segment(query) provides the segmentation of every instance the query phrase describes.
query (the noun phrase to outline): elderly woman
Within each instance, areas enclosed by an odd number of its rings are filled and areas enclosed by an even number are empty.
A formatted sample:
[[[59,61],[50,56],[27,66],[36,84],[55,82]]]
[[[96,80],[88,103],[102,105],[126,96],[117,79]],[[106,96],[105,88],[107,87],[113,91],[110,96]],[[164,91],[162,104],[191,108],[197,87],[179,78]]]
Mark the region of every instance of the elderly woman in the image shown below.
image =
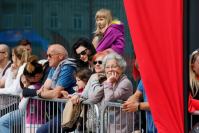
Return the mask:
[[[110,101],[114,102],[119,100],[120,101],[124,101],[128,99],[133,93],[133,87],[131,82],[124,73],[125,72],[126,64],[125,60],[118,54],[114,53],[111,53],[104,58],[103,62],[107,79],[103,84],[104,96],[102,102],[102,107],[104,103]],[[108,124],[109,124],[109,127],[108,132],[116,132],[120,133],[127,132],[132,132],[133,122],[132,124],[133,118],[133,117],[132,113],[128,114],[126,114],[120,110],[118,109],[117,109],[113,111],[109,111],[109,118],[110,120]],[[128,120],[128,124],[126,123]],[[115,120],[115,122],[112,121]]]
[[[105,82],[104,80],[102,84],[99,80],[99,76],[100,74],[97,70],[95,75],[94,73],[89,80],[83,93],[81,97],[85,98],[90,101],[94,103],[98,103],[101,102],[101,106],[103,106],[106,102],[111,101],[126,101],[130,95],[131,96],[133,93],[133,87],[131,82],[124,73],[126,67],[126,63],[124,59],[118,54],[114,53],[109,53],[111,54],[106,55],[103,59],[103,65],[100,66],[101,70],[105,70],[105,74],[106,78],[104,78]],[[119,133],[128,132],[132,132],[132,129],[128,128],[131,127],[126,123],[126,119],[122,119],[121,118],[120,116],[125,116],[124,118],[126,118],[126,115],[124,112],[119,112],[118,108],[117,110],[116,108],[115,112],[109,112],[109,116],[113,118],[115,114],[116,126],[113,121],[112,123],[110,120],[108,132],[115,132],[115,131]],[[72,97],[73,104],[79,102],[79,99],[77,95],[76,95]],[[132,123],[130,122],[133,120],[133,116],[131,115],[127,117],[128,118],[128,123],[133,127]],[[96,61],[100,59],[96,58]],[[96,67],[95,65],[95,69],[96,71]],[[116,127],[117,129],[114,128]]]

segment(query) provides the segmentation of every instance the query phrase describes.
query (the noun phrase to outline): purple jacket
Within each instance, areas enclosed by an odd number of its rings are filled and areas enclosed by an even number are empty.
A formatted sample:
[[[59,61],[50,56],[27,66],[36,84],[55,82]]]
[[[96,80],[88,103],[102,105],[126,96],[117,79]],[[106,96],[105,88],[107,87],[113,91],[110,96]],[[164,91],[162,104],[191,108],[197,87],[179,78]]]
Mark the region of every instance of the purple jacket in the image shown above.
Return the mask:
[[[102,39],[100,40],[98,45],[96,49],[97,52],[106,50],[106,49],[110,48],[116,52],[121,55],[122,54],[123,54],[124,49],[125,45],[124,32],[124,26],[121,22],[121,24],[111,24],[106,30]]]

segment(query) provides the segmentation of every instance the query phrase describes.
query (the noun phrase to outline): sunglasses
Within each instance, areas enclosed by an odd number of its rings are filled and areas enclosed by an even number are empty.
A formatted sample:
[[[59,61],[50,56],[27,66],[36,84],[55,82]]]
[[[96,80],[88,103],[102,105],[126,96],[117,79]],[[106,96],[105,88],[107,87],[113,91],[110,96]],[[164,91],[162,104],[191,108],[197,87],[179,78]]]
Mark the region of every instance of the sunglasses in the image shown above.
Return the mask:
[[[102,61],[94,61],[93,64],[96,65],[97,63],[101,65],[102,63]]]
[[[77,53],[77,57],[80,57],[82,55],[86,55],[87,53],[87,49],[84,50],[78,54]]]
[[[51,58],[55,55],[61,54],[59,53],[55,53],[53,54],[47,54],[46,56],[49,58]]]

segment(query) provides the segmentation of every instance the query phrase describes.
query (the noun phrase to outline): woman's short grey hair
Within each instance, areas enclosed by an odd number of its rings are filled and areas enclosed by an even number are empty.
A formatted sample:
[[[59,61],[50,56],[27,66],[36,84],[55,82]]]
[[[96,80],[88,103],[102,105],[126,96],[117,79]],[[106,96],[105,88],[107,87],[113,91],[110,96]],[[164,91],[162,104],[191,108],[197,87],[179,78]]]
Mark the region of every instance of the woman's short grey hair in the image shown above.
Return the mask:
[[[127,65],[126,61],[122,58],[122,56],[116,53],[111,53],[107,55],[106,55],[103,60],[103,64],[104,68],[105,68],[107,61],[112,60],[116,60],[117,61],[117,65],[123,70],[124,73],[125,70]]]

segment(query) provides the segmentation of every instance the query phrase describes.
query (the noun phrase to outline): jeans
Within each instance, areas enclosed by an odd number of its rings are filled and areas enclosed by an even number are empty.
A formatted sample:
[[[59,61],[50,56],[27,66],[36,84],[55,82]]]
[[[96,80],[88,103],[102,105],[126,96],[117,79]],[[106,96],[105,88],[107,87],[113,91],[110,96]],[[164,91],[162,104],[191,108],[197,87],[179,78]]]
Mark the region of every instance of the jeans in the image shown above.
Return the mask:
[[[36,133],[61,133],[61,114],[59,114],[53,118],[45,124],[38,128]]]
[[[23,119],[24,114],[23,112],[19,110],[15,110],[15,111],[10,112],[1,117],[0,118],[0,133],[10,133],[13,126],[14,125],[18,126],[23,122],[21,122]]]

